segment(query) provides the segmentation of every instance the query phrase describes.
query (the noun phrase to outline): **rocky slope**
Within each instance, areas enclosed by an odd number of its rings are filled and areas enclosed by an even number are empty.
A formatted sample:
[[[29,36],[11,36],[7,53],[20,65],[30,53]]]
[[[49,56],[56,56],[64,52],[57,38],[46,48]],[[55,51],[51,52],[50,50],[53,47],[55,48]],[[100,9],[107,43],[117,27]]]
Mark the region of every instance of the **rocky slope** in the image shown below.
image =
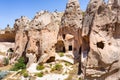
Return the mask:
[[[90,80],[96,79],[99,80],[119,80],[120,78],[120,70],[119,72],[120,67],[119,63],[120,59],[120,50],[119,52],[120,47],[119,42],[120,44],[120,1],[118,0],[109,0],[108,4],[104,4],[106,3],[102,0],[91,0],[86,11],[83,23],[83,27],[82,36],[88,36],[89,40],[88,57],[87,56],[84,62],[83,61],[85,72],[84,74],[86,75],[85,77]]]

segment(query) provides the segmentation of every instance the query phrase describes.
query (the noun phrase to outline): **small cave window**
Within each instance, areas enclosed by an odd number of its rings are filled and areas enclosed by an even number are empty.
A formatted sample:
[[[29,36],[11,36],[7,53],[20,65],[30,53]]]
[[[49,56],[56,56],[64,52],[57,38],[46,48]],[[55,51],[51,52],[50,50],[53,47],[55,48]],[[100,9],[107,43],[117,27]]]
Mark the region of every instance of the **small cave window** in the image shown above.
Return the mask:
[[[72,45],[69,46],[69,51],[72,51]]]
[[[66,36],[65,34],[62,35],[63,37],[64,40]]]
[[[104,44],[101,40],[101,42],[97,42],[97,47],[103,49],[104,48]]]
[[[55,43],[56,51],[57,53],[62,52],[66,53],[64,52],[66,52],[65,46],[63,41],[58,41],[56,45]]]
[[[13,52],[15,51],[11,48],[10,48],[6,51],[9,52]]]
[[[61,52],[66,52],[65,47],[63,47],[63,51]]]
[[[36,46],[39,46],[40,44],[38,40],[36,43]]]

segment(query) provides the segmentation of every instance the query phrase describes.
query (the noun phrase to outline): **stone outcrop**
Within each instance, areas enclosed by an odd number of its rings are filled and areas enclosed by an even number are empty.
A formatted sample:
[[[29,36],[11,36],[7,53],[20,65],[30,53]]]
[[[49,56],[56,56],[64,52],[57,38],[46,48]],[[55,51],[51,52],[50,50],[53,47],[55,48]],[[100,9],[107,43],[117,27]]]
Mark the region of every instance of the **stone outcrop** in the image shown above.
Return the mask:
[[[0,42],[15,42],[15,33],[14,29],[10,28],[9,24],[5,29],[6,30],[0,30]]]
[[[77,0],[69,0],[66,6],[66,9],[64,15],[62,17],[61,21],[61,25],[60,29],[59,34],[61,37],[61,39],[65,45],[65,50],[66,52],[70,51],[70,49],[71,47],[74,55],[75,62],[76,61],[78,61],[80,57],[79,51],[81,46],[81,36],[82,20],[82,16],[83,18],[82,11],[80,9],[79,1]]]
[[[106,4],[103,0],[91,0],[89,4],[86,12],[84,18],[83,24],[82,37],[87,36],[89,40],[88,39],[88,43],[84,43],[84,42],[82,43],[90,46],[85,50],[82,51],[83,54],[86,54],[83,52],[87,51],[88,58],[87,56],[82,63],[85,71],[85,78],[89,79],[90,80],[95,80],[93,79],[100,80],[119,80],[120,78],[120,70],[119,72],[120,67],[119,63],[120,59],[120,50],[119,52],[120,47],[119,42],[120,44],[120,1],[118,0],[111,0],[107,1],[110,3]]]
[[[27,63],[28,67],[31,63],[41,63],[46,62],[49,58],[53,56],[54,58],[55,54],[55,43],[57,43],[57,37],[59,29],[61,18],[63,13],[53,12],[55,13],[50,13],[47,11],[43,11],[39,12],[35,15],[34,19],[30,21],[29,19],[25,17],[21,17],[20,19],[17,19],[14,26],[16,30],[16,44],[15,49],[16,59],[22,56],[27,57],[28,57],[28,65]]]
[[[29,25],[30,19],[26,18],[28,17],[23,16],[19,19],[16,19],[15,22],[14,26],[16,34],[15,41],[15,50],[14,48],[15,52],[15,56],[12,61],[13,61],[20,58],[20,57],[24,55],[25,57],[25,52],[27,45],[28,39],[27,35],[28,37],[28,32],[24,29]]]

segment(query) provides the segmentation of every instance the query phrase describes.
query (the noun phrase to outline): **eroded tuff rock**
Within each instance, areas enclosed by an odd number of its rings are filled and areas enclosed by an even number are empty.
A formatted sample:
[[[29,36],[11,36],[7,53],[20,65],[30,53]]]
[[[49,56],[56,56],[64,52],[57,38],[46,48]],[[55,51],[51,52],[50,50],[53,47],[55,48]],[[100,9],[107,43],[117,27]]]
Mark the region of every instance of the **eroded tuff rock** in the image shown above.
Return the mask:
[[[85,74],[86,75],[85,77],[90,80],[96,79],[97,80],[119,80],[120,78],[120,63],[120,50],[119,52],[120,46],[120,11],[120,1],[118,0],[109,0],[109,3],[107,4],[105,4],[103,0],[91,0],[88,6],[85,17],[83,23],[83,30],[82,35],[84,39],[84,36],[88,36],[89,40],[89,44],[88,42],[89,48],[86,50],[81,51],[83,52],[84,55],[84,51],[89,51],[88,53],[88,57],[83,61],[84,67],[85,69],[86,67]]]
[[[0,30],[0,42],[15,42],[15,33],[14,29],[10,28],[10,26],[8,24],[6,28],[4,29],[6,30]]]
[[[59,34],[62,38],[61,39],[65,45],[65,50],[67,53],[70,49],[71,46],[72,48],[72,49],[74,56],[75,61],[78,61],[80,57],[80,56],[79,52],[80,53],[79,49],[80,51],[81,41],[81,35],[82,21],[82,16],[83,18],[82,11],[80,9],[79,1],[77,0],[69,0],[66,6],[66,9],[64,15],[62,16],[61,25],[60,29]]]
[[[57,43],[57,37],[59,29],[59,27],[61,19],[63,13],[59,13],[57,12],[51,13],[47,11],[40,11],[42,12],[38,12],[35,16],[34,19],[30,21],[29,19],[25,17],[21,17],[20,19],[16,20],[16,21],[14,26],[16,30],[16,41],[15,54],[19,55],[16,58],[23,56],[28,57],[28,61],[27,66],[31,65],[30,64],[35,62],[36,63],[42,63],[46,62],[49,58],[53,56],[54,58],[55,54],[55,43]]]
[[[14,48],[15,52],[15,56],[12,61],[13,61],[20,58],[21,56],[25,56],[26,46],[27,48],[28,36],[28,32],[24,29],[29,25],[30,19],[26,18],[28,17],[23,16],[19,19],[16,19],[14,26],[16,32],[15,43],[15,50]]]

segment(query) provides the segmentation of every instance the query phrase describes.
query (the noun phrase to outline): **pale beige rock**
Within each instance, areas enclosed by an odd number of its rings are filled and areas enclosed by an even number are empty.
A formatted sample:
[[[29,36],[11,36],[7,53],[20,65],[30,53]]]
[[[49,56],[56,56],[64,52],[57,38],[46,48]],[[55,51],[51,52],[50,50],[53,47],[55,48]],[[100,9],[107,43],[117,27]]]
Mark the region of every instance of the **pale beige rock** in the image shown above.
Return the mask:
[[[91,0],[87,10],[86,15],[89,14],[88,8],[94,10],[92,6],[94,6],[95,10],[90,12],[94,15],[91,15],[92,19],[92,21],[90,21],[91,25],[86,26],[87,22],[86,24],[87,18],[89,21],[89,17],[84,18],[83,25],[83,39],[84,37],[84,36],[88,36],[89,40],[90,43],[88,43],[90,47],[90,51],[88,47],[87,51],[88,49],[89,53],[88,51],[88,57],[85,57],[85,61],[83,63],[84,68],[86,68],[86,71],[84,72],[86,75],[85,77],[90,80],[96,79],[97,80],[118,80],[120,79],[119,74],[120,76],[120,70],[119,72],[120,67],[119,63],[120,57],[120,50],[119,52],[120,47],[119,42],[120,44],[120,29],[119,14],[120,10],[119,1],[117,0],[111,0],[112,2],[110,7],[109,5],[111,4],[106,5],[102,0],[96,1],[98,0]],[[82,50],[83,54],[84,54],[85,50]],[[96,5],[96,6],[93,5],[97,4]],[[97,2],[94,2],[95,1]]]
[[[51,13],[47,11],[40,11],[42,12],[38,12],[35,16],[34,19],[30,21],[28,18],[23,16],[19,19],[17,19],[14,25],[15,31],[16,29],[16,33],[15,42],[16,40],[15,47],[15,51],[16,59],[23,56],[24,57],[28,57],[28,62],[27,66],[30,66],[30,64],[35,63],[42,63],[46,62],[49,58],[53,56],[54,58],[55,54],[55,45],[57,42],[57,37],[58,33],[61,20],[61,18],[63,14],[64,13],[60,13],[56,12]],[[43,58],[42,56],[44,56],[44,58],[45,59],[40,59]],[[33,60],[32,60],[29,58],[33,58]],[[48,56],[45,56],[43,55],[47,55]]]
[[[69,48],[72,47],[72,49],[74,56],[74,60],[77,61],[78,61],[80,57],[79,52],[81,44],[81,35],[82,21],[82,11],[80,9],[79,1],[77,0],[69,0],[66,6],[66,9],[64,14],[62,18],[61,25],[59,33],[59,36],[62,36],[58,38],[61,39],[63,41],[64,45],[63,50],[65,46],[65,52],[67,52],[71,49]],[[70,38],[72,39],[66,40],[67,39],[68,39],[68,35],[74,36],[72,37]]]

